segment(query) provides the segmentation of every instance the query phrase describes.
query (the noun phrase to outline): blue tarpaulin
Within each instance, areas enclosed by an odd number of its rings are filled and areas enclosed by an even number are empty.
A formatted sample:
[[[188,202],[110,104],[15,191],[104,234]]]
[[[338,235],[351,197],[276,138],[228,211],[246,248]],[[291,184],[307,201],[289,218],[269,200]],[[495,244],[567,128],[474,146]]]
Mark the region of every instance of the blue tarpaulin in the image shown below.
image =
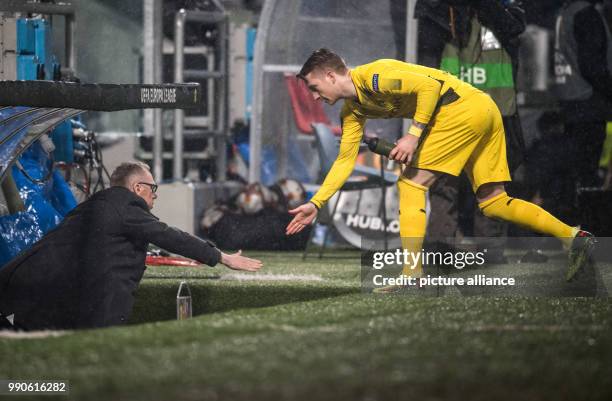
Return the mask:
[[[24,211],[0,217],[0,266],[5,264],[20,252],[29,248],[46,233],[58,225],[66,214],[76,206],[76,201],[63,177],[56,171],[52,171],[52,164],[50,158],[36,141],[40,135],[82,111],[73,109],[58,109],[15,107],[0,108],[0,180],[10,169],[25,207]],[[18,159],[20,165],[19,169],[15,164]]]
[[[48,172],[51,167],[49,156],[42,153],[35,143],[43,134],[47,134],[66,121],[88,110],[111,111],[130,109],[161,108],[166,109],[190,109],[201,107],[201,84],[193,83],[145,85],[133,84],[89,84],[62,82],[21,80],[23,81],[0,81],[0,183],[4,180],[8,172],[12,173],[27,210],[0,217],[0,267],[19,252],[30,247],[49,230],[56,226],[76,203],[66,183],[58,172]],[[66,154],[70,149],[60,149],[57,154]],[[19,159],[21,167],[13,168]]]

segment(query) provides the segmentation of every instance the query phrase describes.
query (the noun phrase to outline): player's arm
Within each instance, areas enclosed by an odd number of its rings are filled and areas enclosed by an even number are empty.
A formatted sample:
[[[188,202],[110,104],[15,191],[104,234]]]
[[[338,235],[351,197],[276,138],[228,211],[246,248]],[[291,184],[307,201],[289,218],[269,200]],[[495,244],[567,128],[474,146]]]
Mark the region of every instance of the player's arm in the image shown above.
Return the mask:
[[[408,69],[386,71],[381,74],[378,79],[378,91],[384,94],[395,95],[416,96],[416,109],[413,118],[413,123],[407,134],[420,137],[424,128],[426,127],[433,115],[440,96],[442,86],[441,82],[431,77]]]
[[[338,156],[326,176],[323,183],[320,188],[310,201],[318,208],[321,208],[342,186],[351,174],[357,157],[365,123],[365,118],[358,117],[345,106],[341,114],[342,124],[342,138],[340,144]]]
[[[399,140],[396,146],[391,152],[389,156],[392,159],[407,164],[411,162],[417,147],[419,138],[434,114],[436,106],[440,96],[442,85],[438,80],[420,73],[408,69],[404,70],[394,70],[381,74],[379,78],[378,87],[380,92],[392,95],[416,96],[416,108],[412,123],[406,135]]]
[[[286,235],[292,235],[302,231],[304,227],[312,223],[316,217],[320,208],[341,188],[352,172],[359,149],[365,123],[365,118],[360,118],[350,111],[346,103],[341,114],[342,124],[342,138],[338,155],[320,188],[309,202],[294,209],[288,212],[295,216],[286,228]]]

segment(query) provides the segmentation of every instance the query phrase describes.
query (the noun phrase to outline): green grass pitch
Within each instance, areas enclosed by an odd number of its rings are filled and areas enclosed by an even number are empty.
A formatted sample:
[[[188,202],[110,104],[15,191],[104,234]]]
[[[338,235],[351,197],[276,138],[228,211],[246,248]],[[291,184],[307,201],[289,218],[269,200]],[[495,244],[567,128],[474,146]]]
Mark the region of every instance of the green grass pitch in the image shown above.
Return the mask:
[[[313,256],[303,262],[299,253],[248,253],[266,262],[261,274],[278,275],[275,281],[236,280],[226,268],[149,268],[139,290],[131,326],[68,333],[42,338],[0,338],[0,379],[61,379],[70,381],[69,396],[46,396],[41,399],[120,400],[385,400],[402,399],[427,400],[612,400],[612,303],[608,298],[409,296],[377,295],[361,293],[359,252],[335,252],[322,260]],[[181,279],[189,282],[194,302],[195,318],[179,322],[174,319],[176,290]],[[525,269],[543,269],[544,265],[520,266]],[[554,257],[548,266],[562,262]],[[303,276],[301,281],[288,275]]]

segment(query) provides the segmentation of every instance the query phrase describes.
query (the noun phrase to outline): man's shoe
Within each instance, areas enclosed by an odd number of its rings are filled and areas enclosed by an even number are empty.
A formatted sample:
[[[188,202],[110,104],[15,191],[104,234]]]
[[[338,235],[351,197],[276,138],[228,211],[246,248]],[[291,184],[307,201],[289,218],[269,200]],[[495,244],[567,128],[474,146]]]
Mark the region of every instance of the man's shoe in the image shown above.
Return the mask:
[[[566,275],[566,279],[568,282],[575,278],[576,274],[584,268],[589,263],[595,243],[597,242],[593,234],[580,229],[574,238],[569,251],[569,258],[568,269]]]

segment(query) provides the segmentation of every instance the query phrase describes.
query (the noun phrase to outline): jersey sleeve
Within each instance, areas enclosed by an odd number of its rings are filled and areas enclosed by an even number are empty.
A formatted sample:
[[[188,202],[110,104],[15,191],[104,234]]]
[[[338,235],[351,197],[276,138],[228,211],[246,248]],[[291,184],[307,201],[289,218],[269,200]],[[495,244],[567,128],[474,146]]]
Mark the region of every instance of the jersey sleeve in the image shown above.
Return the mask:
[[[355,115],[345,103],[341,113],[342,129],[342,136],[338,155],[330,170],[327,174],[320,188],[310,201],[319,208],[333,196],[342,186],[351,174],[358,154],[361,140],[366,119]]]
[[[413,119],[420,123],[427,124],[431,119],[440,95],[442,83],[434,78],[417,71],[413,71],[409,67],[405,69],[383,69],[379,72],[371,71],[371,78],[366,81],[372,91],[388,95],[396,95],[416,96],[416,109]]]

